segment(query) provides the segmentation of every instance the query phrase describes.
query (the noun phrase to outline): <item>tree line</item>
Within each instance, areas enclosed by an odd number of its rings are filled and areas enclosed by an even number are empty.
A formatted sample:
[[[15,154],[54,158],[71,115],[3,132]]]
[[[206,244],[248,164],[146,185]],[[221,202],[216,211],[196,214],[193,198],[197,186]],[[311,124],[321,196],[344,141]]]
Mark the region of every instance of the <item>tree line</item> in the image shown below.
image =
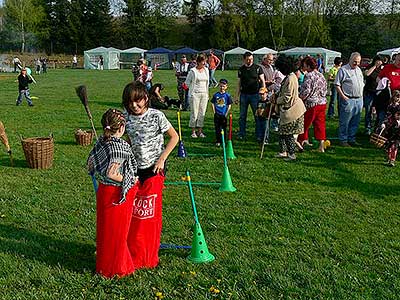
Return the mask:
[[[172,0],[4,0],[0,12],[0,51],[35,51],[53,53],[81,54],[85,50],[100,46],[125,49],[133,46],[148,49],[156,47],[178,48],[184,46],[200,49],[216,48],[226,50],[238,46],[249,49],[257,49],[265,46],[277,50],[296,46],[323,47],[339,51],[346,55],[356,50],[365,55],[372,56],[378,50],[400,46],[400,0],[215,0],[185,0],[181,2]]]

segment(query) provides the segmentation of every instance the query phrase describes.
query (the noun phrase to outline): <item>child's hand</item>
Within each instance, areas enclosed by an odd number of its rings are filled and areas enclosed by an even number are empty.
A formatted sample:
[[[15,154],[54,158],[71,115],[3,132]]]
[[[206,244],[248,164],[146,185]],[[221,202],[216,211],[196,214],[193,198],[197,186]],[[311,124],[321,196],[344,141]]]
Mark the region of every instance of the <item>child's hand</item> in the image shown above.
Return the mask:
[[[153,170],[154,173],[157,174],[163,173],[165,162],[165,161],[161,156],[160,158],[156,163]]]

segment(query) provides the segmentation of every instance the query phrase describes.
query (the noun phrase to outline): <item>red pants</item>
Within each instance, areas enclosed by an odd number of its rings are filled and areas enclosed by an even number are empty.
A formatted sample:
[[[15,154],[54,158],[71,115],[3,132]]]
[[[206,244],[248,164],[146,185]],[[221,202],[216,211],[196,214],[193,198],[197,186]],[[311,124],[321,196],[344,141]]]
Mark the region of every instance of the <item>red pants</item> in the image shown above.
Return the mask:
[[[125,276],[135,271],[130,252],[128,246],[127,241],[130,225],[132,213],[132,206],[133,200],[137,191],[137,184],[127,193],[125,202],[119,205],[114,205],[121,199],[121,187],[106,185],[100,183],[97,193],[97,214],[96,247],[97,256],[96,257],[96,272],[106,277],[121,276]]]
[[[143,184],[139,182],[138,185],[138,191],[134,200],[132,217],[128,239],[128,245],[135,269],[144,268],[154,268],[159,264],[158,250],[159,252],[162,224],[162,190],[164,186],[164,181],[165,177],[162,175],[156,175],[145,180]]]
[[[308,139],[308,133],[309,129],[313,124],[314,130],[314,135],[316,140],[326,140],[326,121],[325,116],[326,104],[318,105],[307,109],[304,116],[304,133],[298,136],[298,141],[301,142]]]
[[[397,147],[395,143],[393,143],[387,150],[388,158],[389,160],[394,161],[396,160],[397,155],[397,151],[398,151]]]

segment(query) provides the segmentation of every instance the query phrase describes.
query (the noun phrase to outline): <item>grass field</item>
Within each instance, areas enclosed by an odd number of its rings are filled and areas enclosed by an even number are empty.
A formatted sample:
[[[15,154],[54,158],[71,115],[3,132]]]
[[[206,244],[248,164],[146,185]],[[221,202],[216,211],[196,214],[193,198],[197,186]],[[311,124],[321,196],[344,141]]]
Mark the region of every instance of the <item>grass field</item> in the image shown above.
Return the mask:
[[[140,270],[131,276],[118,280],[106,280],[95,274],[95,197],[90,179],[85,172],[85,162],[91,147],[76,146],[74,139],[75,128],[89,129],[90,125],[73,88],[80,84],[87,84],[90,105],[98,131],[101,132],[100,119],[106,109],[120,106],[123,87],[132,79],[129,71],[50,70],[48,74],[37,76],[38,85],[31,85],[31,95],[39,97],[34,107],[28,107],[26,102],[16,108],[17,85],[15,75],[0,74],[0,119],[5,125],[13,152],[16,166],[11,168],[3,146],[0,152],[0,299],[160,299],[160,292],[165,299],[400,299],[400,244],[399,167],[389,168],[384,165],[384,153],[370,146],[366,137],[360,136],[361,148],[341,148],[333,144],[324,155],[313,150],[299,154],[296,162],[289,163],[273,158],[278,149],[277,136],[273,135],[273,143],[267,146],[264,160],[259,159],[260,150],[254,139],[254,123],[249,113],[249,136],[247,141],[233,140],[237,160],[229,161],[229,168],[237,193],[220,193],[216,187],[194,187],[198,213],[210,252],[217,257],[211,264],[194,265],[186,261],[187,250],[160,250],[160,266],[152,270]],[[205,126],[206,140],[191,140],[187,112],[183,112],[182,122],[185,147],[189,154],[208,153],[217,155],[212,157],[194,156],[180,160],[174,151],[169,161],[168,181],[178,181],[188,168],[194,181],[221,181],[223,167],[222,151],[214,146],[212,113],[209,107]],[[168,186],[164,191],[162,243],[191,244],[193,220],[187,186]],[[19,138],[54,134],[55,144],[54,167],[48,170],[34,170],[27,167]],[[163,82],[166,87],[165,95],[176,96],[175,81],[172,71],[156,71],[154,82]],[[234,92],[236,85],[236,72],[217,72],[217,77],[225,76],[230,82],[230,92]],[[328,136],[336,136],[337,120],[328,120]],[[176,112],[166,111],[172,125],[177,126]],[[237,129],[238,107],[233,106],[234,126]]]

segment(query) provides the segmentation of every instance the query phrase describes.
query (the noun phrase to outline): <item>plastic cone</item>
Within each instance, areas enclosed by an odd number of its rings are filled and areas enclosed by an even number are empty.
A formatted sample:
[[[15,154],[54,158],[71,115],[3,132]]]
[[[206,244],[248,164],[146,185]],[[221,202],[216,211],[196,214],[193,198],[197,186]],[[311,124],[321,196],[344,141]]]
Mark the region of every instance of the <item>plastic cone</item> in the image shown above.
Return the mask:
[[[185,151],[184,145],[182,141],[180,141],[178,147],[178,157],[181,158],[186,158],[187,156],[186,149]]]
[[[235,159],[237,158],[234,153],[233,148],[232,142],[233,141],[229,140],[227,142],[227,158],[230,159]]]
[[[226,166],[224,166],[223,176],[219,190],[219,191],[223,192],[224,191],[232,192],[236,191],[236,189],[233,185],[228,167]]]
[[[215,260],[215,258],[209,251],[201,228],[200,223],[195,223],[194,228],[194,234],[192,242],[191,254],[187,257],[188,260],[193,263],[206,263]]]

